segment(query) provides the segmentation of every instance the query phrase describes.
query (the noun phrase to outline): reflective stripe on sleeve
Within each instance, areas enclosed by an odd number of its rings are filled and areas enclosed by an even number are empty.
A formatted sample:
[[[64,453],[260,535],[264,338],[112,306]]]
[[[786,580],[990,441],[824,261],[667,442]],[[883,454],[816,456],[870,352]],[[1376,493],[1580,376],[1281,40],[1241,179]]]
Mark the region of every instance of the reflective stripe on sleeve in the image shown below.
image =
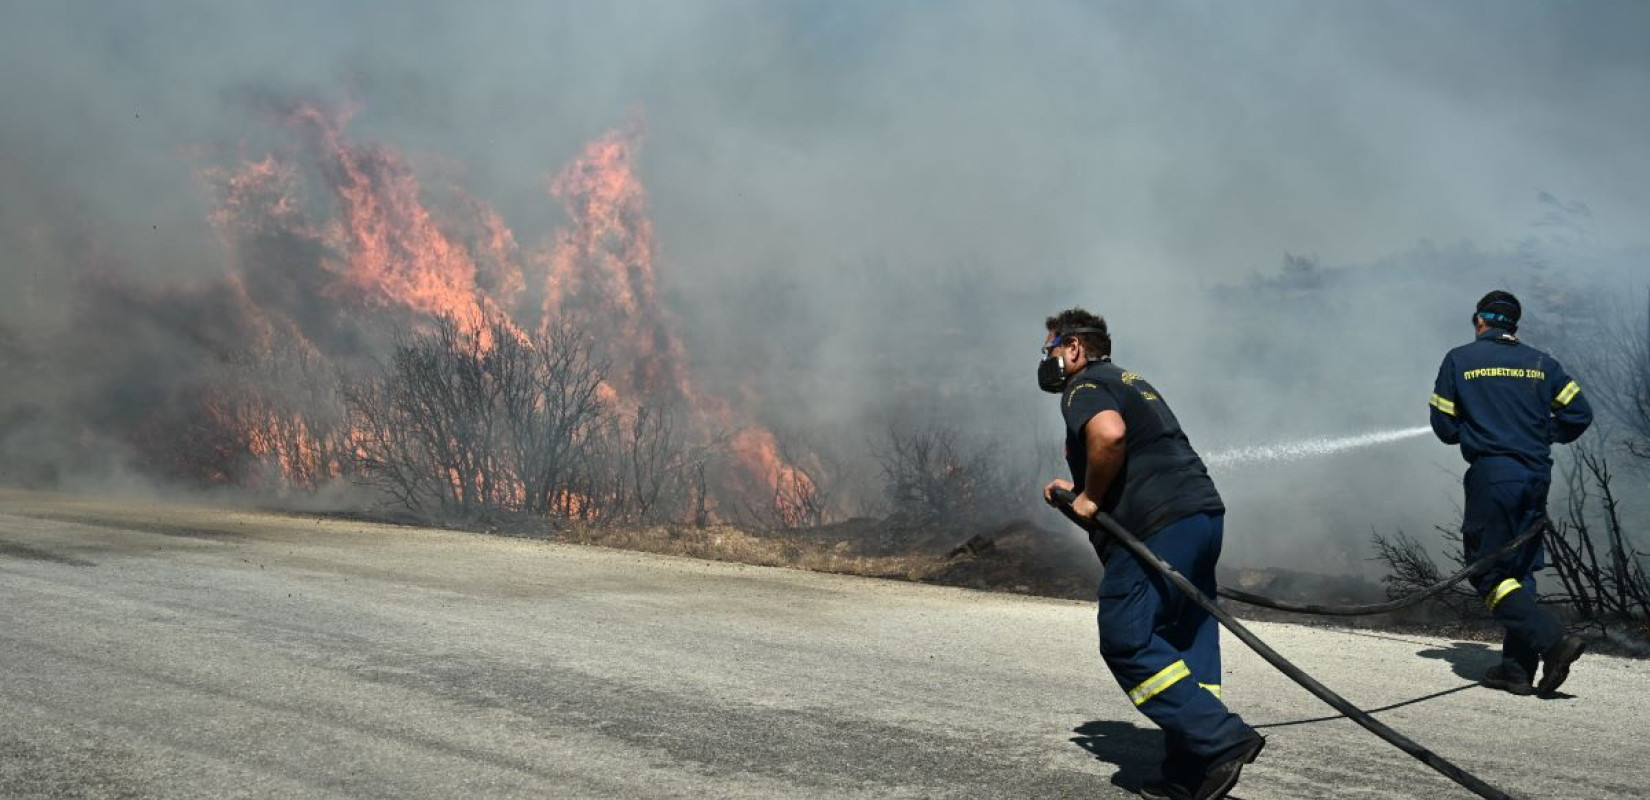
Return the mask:
[[[1139,706],[1191,674],[1189,668],[1183,660],[1178,660],[1129,691],[1128,695],[1135,705]]]
[[[1434,392],[1431,397],[1430,405],[1442,412],[1450,416],[1456,416],[1455,403],[1442,397]]]
[[[1222,688],[1220,684],[1215,684],[1199,683],[1200,687],[1210,692],[1218,699],[1222,699]]]
[[[1580,391],[1580,387],[1576,382],[1572,380],[1561,390],[1553,402],[1555,408],[1564,406],[1570,403]]]
[[[1523,587],[1519,580],[1508,578],[1499,583],[1485,599],[1486,604],[1491,611],[1510,593]]]

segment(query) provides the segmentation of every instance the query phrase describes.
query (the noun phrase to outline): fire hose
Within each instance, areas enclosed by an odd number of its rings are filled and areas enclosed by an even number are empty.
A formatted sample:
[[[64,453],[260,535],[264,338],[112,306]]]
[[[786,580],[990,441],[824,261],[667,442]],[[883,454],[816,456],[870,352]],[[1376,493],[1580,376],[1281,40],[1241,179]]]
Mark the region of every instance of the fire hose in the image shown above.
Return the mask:
[[[1548,525],[1548,520],[1543,516],[1522,533],[1502,547],[1446,578],[1409,595],[1385,602],[1356,605],[1330,605],[1302,603],[1271,598],[1225,587],[1219,587],[1218,596],[1252,605],[1290,612],[1314,615],[1339,616],[1355,616],[1381,614],[1400,610],[1415,605],[1489,569],[1496,562],[1512,554],[1529,542],[1542,534]]]
[[[1069,490],[1056,489],[1053,494],[1060,508],[1071,520],[1087,530],[1108,534],[1138,559],[1175,585],[1184,595],[1213,616],[1225,627],[1266,661],[1306,690],[1357,724],[1485,800],[1514,800],[1514,796],[1494,787],[1399,733],[1340,696],[1284,658],[1225,611],[1105,513],[1097,513],[1091,521],[1073,514],[1070,508],[1077,496]]]

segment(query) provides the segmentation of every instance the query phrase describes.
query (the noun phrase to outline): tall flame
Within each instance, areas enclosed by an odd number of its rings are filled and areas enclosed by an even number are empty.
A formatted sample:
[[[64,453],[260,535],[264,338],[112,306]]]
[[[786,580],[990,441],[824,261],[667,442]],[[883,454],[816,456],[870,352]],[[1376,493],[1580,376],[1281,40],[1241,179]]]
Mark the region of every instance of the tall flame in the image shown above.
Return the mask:
[[[329,116],[317,107],[307,105],[296,108],[288,115],[287,122],[309,136],[319,156],[322,172],[339,205],[340,215],[322,237],[332,250],[343,254],[342,262],[331,265],[340,278],[340,287],[366,303],[392,304],[424,314],[451,317],[466,330],[484,332],[486,320],[502,315],[491,299],[479,290],[477,261],[440,229],[429,209],[422,203],[420,182],[399,155],[382,146],[357,146],[343,137],[342,126],[347,119]],[[487,240],[494,256],[506,258],[513,239],[499,221]]]
[[[604,338],[622,343],[615,360],[624,367],[610,378],[617,397],[635,404],[646,399],[684,402],[697,413],[701,432],[733,431],[729,446],[744,471],[760,483],[785,523],[798,523],[801,512],[789,498],[812,492],[812,480],[784,457],[772,432],[738,416],[723,397],[700,391],[691,378],[684,346],[659,298],[655,263],[656,243],[647,207],[647,194],[633,167],[642,132],[635,124],[589,142],[579,157],[552,179],[549,190],[563,205],[574,225],[559,234],[549,258],[544,311],[545,324],[568,315],[586,315],[602,323]]]
[[[580,156],[550,181],[550,193],[563,204],[573,226],[559,233],[548,259],[543,318],[545,325],[570,315],[600,322],[603,339],[641,350],[646,355],[631,359],[628,368],[610,377],[619,395],[637,401],[645,397],[690,400],[693,394],[686,372],[685,348],[672,330],[659,301],[654,261],[656,245],[644,190],[632,166],[641,131],[636,125],[607,134],[588,144]]]
[[[648,211],[648,197],[634,166],[643,130],[636,124],[599,136],[548,182],[549,194],[564,207],[570,224],[557,232],[546,251],[524,253],[512,229],[485,203],[457,189],[445,196],[457,200],[433,208],[407,159],[384,145],[357,143],[344,133],[349,115],[300,104],[280,116],[307,146],[294,156],[247,160],[236,170],[208,170],[219,201],[211,216],[241,261],[240,277],[230,279],[236,305],[243,308],[255,347],[267,352],[283,341],[319,357],[315,342],[346,340],[361,311],[383,315],[396,324],[446,316],[485,341],[490,320],[523,339],[524,264],[542,270],[542,306],[530,312],[541,334],[570,319],[595,328],[600,354],[613,364],[601,394],[623,410],[669,403],[685,406],[702,441],[726,435],[730,451],[757,495],[768,495],[786,522],[801,511],[780,497],[812,492],[811,478],[784,457],[773,433],[735,411],[727,400],[693,384],[686,348],[660,298],[656,263],[657,243]],[[309,486],[343,468],[334,454],[347,447],[350,435],[265,403],[215,401],[213,416],[224,426],[245,426],[242,447],[274,463],[295,482]],[[307,176],[318,176],[332,207],[319,212],[301,200]]]

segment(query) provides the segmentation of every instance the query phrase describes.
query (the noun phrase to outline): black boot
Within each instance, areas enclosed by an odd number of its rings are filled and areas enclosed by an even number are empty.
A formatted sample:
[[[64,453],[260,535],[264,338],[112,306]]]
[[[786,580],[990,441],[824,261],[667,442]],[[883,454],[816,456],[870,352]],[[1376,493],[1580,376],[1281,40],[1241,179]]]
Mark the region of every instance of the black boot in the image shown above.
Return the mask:
[[[1147,783],[1138,790],[1139,795],[1150,800],[1191,800],[1195,789],[1202,779],[1207,764],[1190,752],[1174,735],[1167,735],[1165,742],[1165,757],[1160,767],[1162,778]]]
[[[1138,791],[1139,796],[1148,800],[1192,800],[1193,796],[1190,790],[1179,784],[1170,782],[1166,780],[1158,780],[1144,785]]]
[[[1212,765],[1206,772],[1202,782],[1193,796],[1194,800],[1222,800],[1238,782],[1243,766],[1254,761],[1265,746],[1265,738],[1255,733],[1249,742],[1233,751],[1230,756]]]
[[[1535,690],[1528,673],[1516,664],[1504,661],[1488,669],[1481,680],[1483,686],[1508,692],[1515,695],[1525,696],[1533,694]]]
[[[1570,667],[1582,654],[1586,647],[1585,641],[1574,635],[1566,634],[1542,654],[1543,672],[1537,691],[1542,694],[1552,694],[1568,677]]]

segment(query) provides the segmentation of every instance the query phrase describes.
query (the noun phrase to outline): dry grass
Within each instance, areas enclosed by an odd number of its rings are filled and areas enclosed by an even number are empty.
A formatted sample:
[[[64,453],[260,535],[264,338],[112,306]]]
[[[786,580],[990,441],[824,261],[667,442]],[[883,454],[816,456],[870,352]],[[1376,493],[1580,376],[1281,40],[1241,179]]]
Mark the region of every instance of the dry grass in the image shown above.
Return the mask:
[[[953,554],[952,549],[972,537],[958,533],[955,543],[944,537],[933,538],[915,554],[867,555],[860,551],[867,545],[858,538],[874,532],[874,528],[843,529],[844,538],[822,537],[817,533],[753,532],[729,526],[698,528],[682,526],[568,528],[551,534],[554,541],[747,564],[949,585],[986,590],[1082,599],[1091,598],[1099,575],[1098,560],[1086,543],[1020,523],[1012,523],[973,539],[983,547]],[[946,542],[945,546],[932,546],[933,541]]]
[[[857,554],[850,541],[824,543],[778,533],[757,534],[730,526],[714,526],[703,528],[679,526],[653,526],[649,527],[588,527],[559,531],[550,537],[555,541],[756,565],[792,568],[822,572],[917,581],[925,580],[944,565],[944,560],[926,556],[868,556]]]

